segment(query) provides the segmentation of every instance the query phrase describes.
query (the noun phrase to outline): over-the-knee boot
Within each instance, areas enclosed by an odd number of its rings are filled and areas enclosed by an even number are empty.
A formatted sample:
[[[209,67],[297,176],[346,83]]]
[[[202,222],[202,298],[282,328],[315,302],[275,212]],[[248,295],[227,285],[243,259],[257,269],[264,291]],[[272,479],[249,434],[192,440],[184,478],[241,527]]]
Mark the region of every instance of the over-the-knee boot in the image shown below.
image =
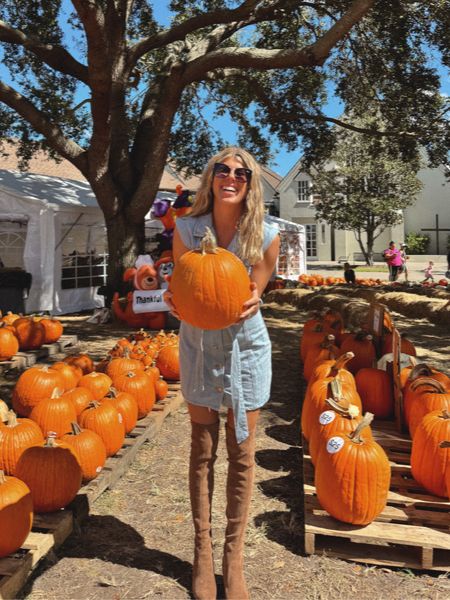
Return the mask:
[[[227,522],[223,560],[223,576],[226,600],[244,600],[249,598],[247,587],[243,572],[243,548],[254,479],[255,463],[254,459],[255,453],[255,426],[249,433],[249,437],[240,444],[237,443],[234,429],[226,424],[226,441],[229,465],[226,490],[227,498],[227,506],[226,510]]]
[[[219,431],[219,421],[213,424],[207,425],[192,422],[191,447],[189,474],[189,482],[191,507],[195,533],[195,546],[192,583],[192,590],[194,597],[198,600],[215,600],[217,595],[212,548],[211,527],[211,507],[214,482],[214,463],[216,459]]]

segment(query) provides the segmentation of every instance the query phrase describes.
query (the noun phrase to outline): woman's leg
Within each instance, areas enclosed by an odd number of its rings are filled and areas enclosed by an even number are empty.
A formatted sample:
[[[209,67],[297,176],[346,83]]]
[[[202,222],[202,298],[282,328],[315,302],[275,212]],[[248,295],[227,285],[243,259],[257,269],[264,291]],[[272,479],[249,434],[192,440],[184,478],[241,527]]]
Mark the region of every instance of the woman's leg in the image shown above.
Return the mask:
[[[227,502],[226,514],[227,520],[223,560],[223,576],[226,599],[243,600],[249,598],[243,571],[243,550],[245,538],[245,534],[253,488],[255,465],[255,439],[256,425],[259,414],[259,410],[247,412],[247,419],[249,436],[238,445],[235,433],[233,412],[229,409],[226,427],[226,442],[229,464],[226,488]]]
[[[214,600],[217,594],[214,570],[211,529],[211,508],[214,483],[214,463],[216,459],[219,431],[219,416],[217,411],[204,407],[188,404],[191,421],[191,449],[189,471],[189,485],[191,505],[195,534],[195,545],[192,582],[192,590],[194,597],[198,600]]]

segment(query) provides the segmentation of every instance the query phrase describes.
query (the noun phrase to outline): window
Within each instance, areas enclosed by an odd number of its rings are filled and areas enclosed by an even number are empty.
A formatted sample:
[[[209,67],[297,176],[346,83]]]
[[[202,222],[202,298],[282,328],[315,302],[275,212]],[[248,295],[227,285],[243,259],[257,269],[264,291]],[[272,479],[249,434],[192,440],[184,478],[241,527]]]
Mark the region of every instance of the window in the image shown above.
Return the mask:
[[[298,201],[301,202],[309,202],[310,200],[309,185],[309,181],[307,180],[301,180],[297,182],[298,184]]]
[[[316,224],[306,224],[306,254],[307,258],[317,258],[317,251],[316,228]]]
[[[326,243],[326,228],[325,224],[321,224],[321,243],[324,244]]]
[[[25,223],[0,221],[0,259],[5,267],[22,268],[24,267],[23,257],[27,230],[27,224]]]
[[[69,289],[100,286],[106,283],[108,256],[106,252],[106,237],[104,225],[83,225],[73,224],[63,226],[61,230],[62,263],[61,284],[61,289]]]

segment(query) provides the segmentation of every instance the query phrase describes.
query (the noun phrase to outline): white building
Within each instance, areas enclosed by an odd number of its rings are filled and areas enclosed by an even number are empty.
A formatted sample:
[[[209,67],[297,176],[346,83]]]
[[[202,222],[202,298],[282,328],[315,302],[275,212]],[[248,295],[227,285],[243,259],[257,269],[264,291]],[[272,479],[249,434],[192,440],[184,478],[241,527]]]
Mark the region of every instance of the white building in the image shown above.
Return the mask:
[[[311,191],[311,178],[302,168],[300,159],[283,179],[278,188],[280,208],[280,217],[296,223],[302,223],[306,228],[307,260],[328,261],[341,260],[345,257],[351,261],[362,260],[362,253],[353,231],[336,230],[325,222],[317,221]],[[447,239],[450,234],[450,182],[446,180],[444,168],[424,168],[418,172],[418,178],[423,182],[423,187],[414,204],[404,210],[403,221],[400,225],[388,228],[375,240],[374,251],[376,260],[381,258],[381,253],[391,240],[401,243],[409,232],[423,232],[430,236],[429,254],[447,254]]]

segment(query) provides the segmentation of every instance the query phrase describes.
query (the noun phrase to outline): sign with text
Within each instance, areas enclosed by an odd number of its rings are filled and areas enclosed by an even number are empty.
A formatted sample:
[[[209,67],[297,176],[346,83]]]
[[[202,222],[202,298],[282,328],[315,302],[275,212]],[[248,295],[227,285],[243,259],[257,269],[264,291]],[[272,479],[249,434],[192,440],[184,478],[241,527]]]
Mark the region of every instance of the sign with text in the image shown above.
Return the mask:
[[[133,312],[137,314],[138,313],[154,312],[169,311],[170,309],[163,299],[163,293],[167,290],[163,289],[159,289],[157,290],[137,290],[133,292]]]

